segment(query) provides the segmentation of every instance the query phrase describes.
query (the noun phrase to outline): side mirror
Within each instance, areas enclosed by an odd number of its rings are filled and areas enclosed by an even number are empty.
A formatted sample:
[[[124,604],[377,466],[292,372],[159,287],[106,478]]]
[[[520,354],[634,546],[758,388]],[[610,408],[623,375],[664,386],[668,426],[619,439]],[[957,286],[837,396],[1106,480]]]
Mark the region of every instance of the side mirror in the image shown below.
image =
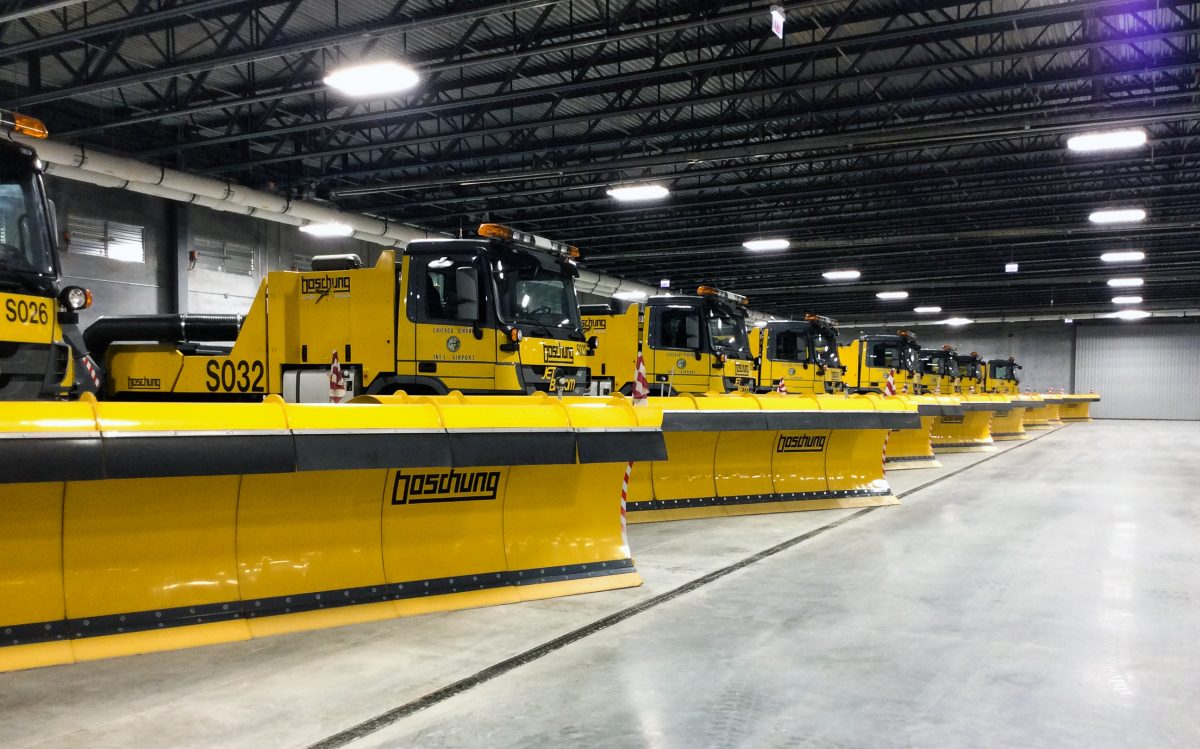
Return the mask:
[[[590,336],[587,340],[587,346],[590,354],[594,353],[598,349],[599,341],[597,336]]]
[[[753,360],[753,364],[755,368],[761,368],[762,363],[761,356],[756,356]]]
[[[694,358],[698,361],[702,359],[702,352],[699,348],[694,351]]]
[[[478,320],[472,323],[472,331],[473,337],[477,340],[482,340],[484,335],[483,328],[481,322]]]

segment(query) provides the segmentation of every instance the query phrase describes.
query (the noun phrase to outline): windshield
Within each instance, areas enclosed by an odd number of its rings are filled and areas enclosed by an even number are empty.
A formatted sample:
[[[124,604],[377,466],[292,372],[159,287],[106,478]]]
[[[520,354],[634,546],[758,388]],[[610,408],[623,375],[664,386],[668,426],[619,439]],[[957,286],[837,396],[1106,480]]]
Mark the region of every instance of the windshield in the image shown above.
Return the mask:
[[[991,378],[999,380],[1016,380],[1013,364],[1009,363],[994,363],[991,365],[992,369]]]
[[[20,161],[15,164],[0,164],[0,274],[32,273],[44,276],[55,276],[55,268],[50,248],[45,216],[36,175],[28,171],[20,175]]]
[[[870,354],[869,365],[874,368],[899,369],[907,369],[907,348],[902,346],[898,340],[894,341],[879,341],[872,343],[869,350]]]
[[[510,261],[497,261],[493,272],[500,317],[504,322],[529,324],[549,329],[559,329],[582,335],[578,309],[572,278],[560,270],[546,268],[541,263],[517,266]]]
[[[705,312],[711,341],[714,349],[727,354],[735,358],[750,359],[748,338],[745,327],[745,315],[717,299],[707,298]]]
[[[813,347],[816,361],[820,364],[830,367],[840,367],[841,365],[838,353],[838,347],[836,339],[831,335],[814,331],[812,337]]]

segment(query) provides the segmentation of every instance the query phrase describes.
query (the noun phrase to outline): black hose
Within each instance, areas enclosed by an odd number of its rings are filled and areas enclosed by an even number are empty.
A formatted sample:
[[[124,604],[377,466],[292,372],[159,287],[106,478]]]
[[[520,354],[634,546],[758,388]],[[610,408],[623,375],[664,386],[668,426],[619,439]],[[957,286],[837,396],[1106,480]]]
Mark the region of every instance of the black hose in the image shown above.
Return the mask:
[[[88,327],[83,336],[87,351],[96,362],[103,362],[107,348],[113,343],[119,341],[151,341],[172,343],[186,341],[233,341],[237,338],[243,319],[241,315],[184,314],[180,315],[157,315],[101,317]]]

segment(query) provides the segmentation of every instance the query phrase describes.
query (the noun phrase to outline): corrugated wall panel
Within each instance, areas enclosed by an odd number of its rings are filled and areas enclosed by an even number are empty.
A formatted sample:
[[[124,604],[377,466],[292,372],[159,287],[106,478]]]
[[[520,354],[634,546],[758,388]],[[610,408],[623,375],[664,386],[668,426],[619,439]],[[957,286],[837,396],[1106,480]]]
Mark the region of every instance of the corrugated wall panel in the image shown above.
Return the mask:
[[[1138,323],[1118,326],[1081,326],[1078,331],[1076,359],[1076,392],[1084,393],[1094,390],[1102,396],[1102,402],[1092,407],[1092,415],[1102,418],[1200,420],[1200,397],[1196,394],[1200,384],[1200,324],[1157,324]]]

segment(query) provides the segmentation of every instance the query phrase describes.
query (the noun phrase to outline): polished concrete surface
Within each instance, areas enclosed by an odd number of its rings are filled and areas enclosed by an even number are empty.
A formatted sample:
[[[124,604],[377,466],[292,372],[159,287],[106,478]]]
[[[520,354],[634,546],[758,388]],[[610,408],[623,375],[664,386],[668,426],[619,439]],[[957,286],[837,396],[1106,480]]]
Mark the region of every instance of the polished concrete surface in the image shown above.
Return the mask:
[[[1200,472],[1200,422],[1092,422],[1037,435],[1037,441],[1004,444],[1002,453],[945,456],[942,469],[893,472],[889,477],[905,504],[880,510],[795,513],[633,526],[630,537],[647,585],[635,589],[377,623],[214,647],[0,675],[0,747],[157,746],[284,747],[531,746],[1200,747],[1200,519],[1195,488]],[[623,619],[488,678],[485,669],[634,605]],[[798,537],[797,543],[706,583],[704,576]],[[437,690],[462,678],[461,691],[440,700]],[[372,718],[356,740],[342,732]]]

